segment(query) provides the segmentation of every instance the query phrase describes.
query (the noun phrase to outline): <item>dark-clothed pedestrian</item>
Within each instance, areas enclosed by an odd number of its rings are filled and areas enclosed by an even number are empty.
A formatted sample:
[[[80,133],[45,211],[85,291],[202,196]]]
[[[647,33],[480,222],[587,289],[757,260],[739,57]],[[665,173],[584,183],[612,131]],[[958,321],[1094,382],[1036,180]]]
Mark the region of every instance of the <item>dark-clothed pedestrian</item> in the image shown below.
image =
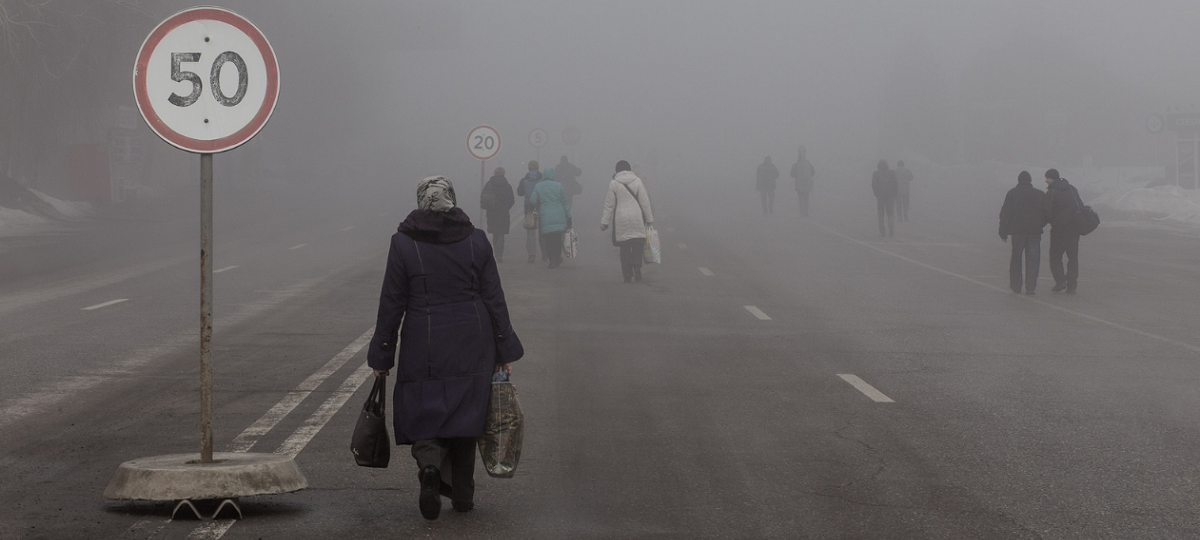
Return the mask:
[[[1055,282],[1052,292],[1065,291],[1072,294],[1076,292],[1078,275],[1080,234],[1075,224],[1074,215],[1081,201],[1076,189],[1063,178],[1056,169],[1049,169],[1045,175],[1047,189],[1043,204],[1044,219],[1051,225],[1049,255],[1049,266]],[[1067,258],[1067,265],[1064,272],[1063,259],[1064,254]]]
[[[894,172],[889,167],[885,160],[880,160],[877,165],[877,170],[873,173],[872,182],[872,188],[877,201],[879,232],[881,236],[894,236],[894,210],[895,202],[898,191],[898,186]],[[885,232],[885,214],[887,227]]]
[[[616,164],[616,171],[607,193],[601,223],[601,230],[607,230],[611,225],[613,229],[613,244],[620,248],[620,256],[623,276],[626,283],[642,280],[643,251],[647,236],[647,227],[653,224],[653,214],[648,194],[640,178],[631,172],[631,167],[627,161],[622,160]]]
[[[761,164],[757,167],[756,174],[756,188],[760,193],[762,199],[763,211],[764,215],[773,213],[773,206],[774,194],[777,184],[777,180],[779,176],[779,170],[771,163],[771,159],[768,155]]]
[[[473,508],[476,441],[483,433],[493,372],[512,370],[509,364],[497,365],[497,340],[517,338],[513,330],[492,249],[485,232],[474,227],[466,213],[457,207],[452,184],[443,176],[426,177],[418,186],[418,209],[409,214],[392,237],[379,305],[376,328],[368,350],[368,363],[377,377],[387,375],[394,366],[397,372],[393,400],[393,425],[397,445],[412,445],[411,452],[417,463],[420,487],[419,508],[425,519],[437,519],[441,508],[441,496],[449,496],[456,511],[465,512]]]
[[[1040,242],[1046,222],[1043,209],[1045,193],[1033,186],[1031,174],[1023,170],[1018,176],[1018,185],[1008,191],[999,216],[999,235],[1003,241],[1008,242],[1011,236],[1010,279],[1010,288],[1015,293],[1020,293],[1024,285],[1025,294],[1034,296],[1038,278],[1040,262]],[[1022,270],[1022,258],[1024,254],[1024,274]]]
[[[532,203],[538,210],[540,218],[540,233],[542,241],[542,253],[548,257],[548,268],[555,268],[561,265],[563,261],[564,232],[572,226],[572,216],[570,207],[562,185],[556,181],[556,173],[554,168],[547,168],[543,173],[543,180],[537,184],[530,199]]]
[[[809,195],[814,185],[815,169],[811,163],[806,158],[806,150],[804,146],[800,146],[798,159],[797,163],[793,165],[790,175],[795,181],[795,188],[798,195],[800,215],[803,217],[808,217],[809,211]]]
[[[573,197],[582,193],[582,186],[578,179],[582,173],[581,169],[568,161],[567,156],[563,155],[560,159],[560,163],[554,167],[556,180],[562,185],[569,206],[573,204]]]
[[[914,178],[912,172],[906,168],[904,161],[897,161],[897,167],[894,171],[897,183],[896,211],[898,220],[902,222],[907,222],[908,220],[910,201],[910,186]]]
[[[486,211],[487,231],[492,234],[492,244],[497,262],[503,262],[505,236],[511,229],[510,209],[516,204],[513,189],[505,177],[505,169],[498,167],[485,185],[481,193],[481,207]]]
[[[542,174],[539,170],[539,163],[535,160],[531,160],[528,165],[528,173],[519,182],[516,194],[524,197],[524,214],[527,218],[533,212],[535,208],[530,201],[534,188],[543,178]],[[527,241],[526,245],[528,258],[528,263],[532,263],[536,262],[538,254],[538,229],[535,228],[526,230],[527,236]]]

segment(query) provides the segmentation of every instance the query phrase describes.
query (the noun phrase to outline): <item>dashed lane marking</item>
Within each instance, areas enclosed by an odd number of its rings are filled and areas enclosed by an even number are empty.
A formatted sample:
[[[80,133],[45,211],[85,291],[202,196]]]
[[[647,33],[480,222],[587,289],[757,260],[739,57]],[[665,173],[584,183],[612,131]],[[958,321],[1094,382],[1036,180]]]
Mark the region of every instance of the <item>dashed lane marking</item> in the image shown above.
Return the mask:
[[[114,300],[91,306],[80,309],[86,311],[90,311],[99,309],[121,303],[128,301],[128,299],[118,299]]]
[[[699,270],[704,276],[712,277],[716,275],[712,272],[712,271],[707,268],[703,267],[700,267]]]
[[[289,250],[295,250],[300,249],[308,245],[305,243],[303,243],[289,248]]]
[[[342,229],[340,230],[343,232],[349,231],[354,229],[357,227],[352,225],[353,226],[349,226]]]
[[[329,377],[339,369],[368,343],[373,335],[375,328],[371,328],[347,346],[322,367],[302,382],[253,424],[234,439],[231,452],[248,452],[260,438],[269,432]]]
[[[228,271],[238,268],[240,267],[236,265],[232,265],[234,266],[230,266],[219,269],[214,271],[214,274],[222,273]]]
[[[761,310],[755,306],[746,305],[748,306],[743,306],[744,308],[756,317],[761,320],[773,320]]]
[[[310,416],[303,426],[299,427],[274,453],[294,457],[300,453],[305,447],[320,431],[367,379],[372,376],[372,370],[365,361],[358,369],[354,371],[332,395]]]
[[[1174,345],[1196,353],[1200,353],[1200,346],[1144,331],[1041,300],[1033,296],[1022,295],[1018,298],[1055,310],[1103,325]],[[996,286],[895,253],[839,232],[822,225],[813,223],[819,228],[831,234],[887,255],[906,261],[924,268],[969,282],[1008,295],[1012,295],[1009,289]]]
[[[878,390],[855,375],[851,374],[839,374],[838,376],[853,386],[874,401],[880,403],[894,403],[894,400],[885,395]]]
[[[230,519],[228,520],[218,520],[207,522],[201,525],[194,530],[187,536],[187,540],[219,540],[234,524],[237,520]]]
[[[687,245],[683,243],[679,243],[678,246],[680,250],[684,250],[688,249]]]

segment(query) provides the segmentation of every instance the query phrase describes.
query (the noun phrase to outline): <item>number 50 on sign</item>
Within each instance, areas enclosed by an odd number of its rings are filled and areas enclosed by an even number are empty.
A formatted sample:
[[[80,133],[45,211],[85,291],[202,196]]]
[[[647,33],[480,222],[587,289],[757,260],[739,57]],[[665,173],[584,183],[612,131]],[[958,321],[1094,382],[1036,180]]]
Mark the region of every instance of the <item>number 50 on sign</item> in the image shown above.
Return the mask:
[[[138,106],[151,128],[168,143],[187,151],[207,154],[223,152],[237,147],[254,137],[267,122],[276,104],[279,88],[279,71],[274,51],[260,30],[247,20],[227,10],[206,7],[186,10],[167,19],[150,34],[140,50],[134,72],[134,88]]]

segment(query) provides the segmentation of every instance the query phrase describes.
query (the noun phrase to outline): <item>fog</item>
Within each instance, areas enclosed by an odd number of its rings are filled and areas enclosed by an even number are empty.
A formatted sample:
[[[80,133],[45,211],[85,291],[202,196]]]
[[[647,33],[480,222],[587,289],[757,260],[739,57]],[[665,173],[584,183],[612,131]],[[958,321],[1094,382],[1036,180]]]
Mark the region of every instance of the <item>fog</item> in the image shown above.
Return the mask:
[[[875,160],[908,157],[943,167],[976,165],[990,161],[1033,166],[1163,166],[1165,142],[1145,132],[1147,115],[1194,105],[1200,74],[1187,66],[1200,47],[1189,2],[857,2],[835,3],[767,2],[542,2],[386,1],[330,2],[254,0],[225,3],[260,25],[278,52],[283,80],[281,100],[271,124],[250,147],[219,158],[243,166],[237,176],[270,176],[301,184],[333,184],[342,189],[405,185],[435,170],[459,181],[468,200],[477,189],[478,164],[465,153],[465,133],[478,123],[499,128],[504,148],[488,168],[501,165],[515,172],[537,153],[548,166],[567,153],[585,169],[585,182],[603,181],[617,159],[625,158],[676,186],[748,185],[755,165],[768,154],[786,169],[802,144],[819,171],[869,172]],[[127,37],[104,43],[111,49],[86,61],[105,61],[103,92],[84,105],[96,111],[133,103],[126,81],[139,40],[163,17],[187,4],[145,0],[134,10],[112,12],[108,30]],[[6,169],[34,184],[64,183],[65,167],[24,161],[9,148]],[[63,161],[70,136],[81,115],[54,117],[56,151],[38,155],[39,162]],[[49,39],[21,45],[24,29],[7,23],[11,57],[67,46]],[[545,128],[551,142],[538,153],[526,141],[531,128]],[[560,137],[567,125],[581,128],[582,144],[569,150]],[[26,110],[48,110],[29,89],[18,94]],[[83,82],[62,77],[41,84]],[[156,142],[160,158],[174,151]],[[8,63],[6,78],[23,65]]]

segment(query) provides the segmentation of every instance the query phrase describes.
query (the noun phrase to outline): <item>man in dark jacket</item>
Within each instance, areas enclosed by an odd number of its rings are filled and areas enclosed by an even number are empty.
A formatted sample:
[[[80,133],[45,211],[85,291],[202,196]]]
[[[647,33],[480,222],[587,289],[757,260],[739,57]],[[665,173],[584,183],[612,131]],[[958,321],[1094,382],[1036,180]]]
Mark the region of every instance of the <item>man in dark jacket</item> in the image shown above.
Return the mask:
[[[1032,186],[1031,174],[1026,171],[1019,173],[1017,186],[1008,191],[999,216],[999,235],[1003,241],[1008,242],[1008,238],[1012,236],[1010,266],[1010,287],[1014,293],[1021,293],[1023,283],[1026,295],[1035,295],[1040,263],[1040,242],[1045,222],[1043,207],[1045,193]],[[1025,259],[1024,280],[1022,272],[1022,253]]]
[[[894,236],[894,208],[898,190],[898,184],[894,172],[890,170],[885,160],[880,160],[877,165],[877,170],[873,173],[872,182],[872,188],[877,200],[878,220],[880,236],[885,236],[884,220],[885,214],[887,219],[887,236]]]
[[[518,185],[517,194],[524,197],[524,215],[527,216],[536,209],[530,200],[535,185],[542,180],[542,175],[539,169],[538,161],[534,160],[529,162],[527,175],[520,180]],[[527,248],[528,262],[532,263],[536,262],[538,251],[539,240],[538,235],[538,230],[536,227],[531,229],[527,229]]]
[[[773,165],[769,156],[767,156],[762,164],[759,165],[756,172],[756,189],[761,193],[764,214],[773,213],[773,205],[774,193],[779,175],[778,169]]]
[[[554,171],[556,180],[563,185],[564,192],[567,200],[568,206],[572,206],[573,197],[582,192],[582,186],[578,180],[579,177],[582,173],[581,169],[569,162],[567,156],[562,155],[559,164],[555,166]]]
[[[503,168],[497,167],[493,176],[485,185],[481,194],[481,206],[486,212],[487,229],[493,239],[492,244],[497,262],[503,262],[505,236],[511,229],[510,210],[515,204],[513,189],[505,177],[505,172]]]
[[[1049,255],[1050,259],[1049,263],[1050,269],[1056,283],[1052,290],[1054,292],[1065,291],[1072,294],[1076,291],[1078,272],[1078,251],[1080,235],[1075,225],[1074,216],[1080,200],[1077,190],[1062,177],[1056,169],[1049,169],[1044,176],[1048,187],[1043,202],[1044,219],[1051,225]],[[1065,273],[1062,258],[1064,253],[1068,260]]]
[[[809,207],[809,195],[814,185],[815,169],[811,163],[806,158],[806,150],[804,146],[800,146],[798,159],[797,163],[793,165],[790,175],[795,181],[795,188],[798,195],[800,213],[802,217],[808,217]]]

